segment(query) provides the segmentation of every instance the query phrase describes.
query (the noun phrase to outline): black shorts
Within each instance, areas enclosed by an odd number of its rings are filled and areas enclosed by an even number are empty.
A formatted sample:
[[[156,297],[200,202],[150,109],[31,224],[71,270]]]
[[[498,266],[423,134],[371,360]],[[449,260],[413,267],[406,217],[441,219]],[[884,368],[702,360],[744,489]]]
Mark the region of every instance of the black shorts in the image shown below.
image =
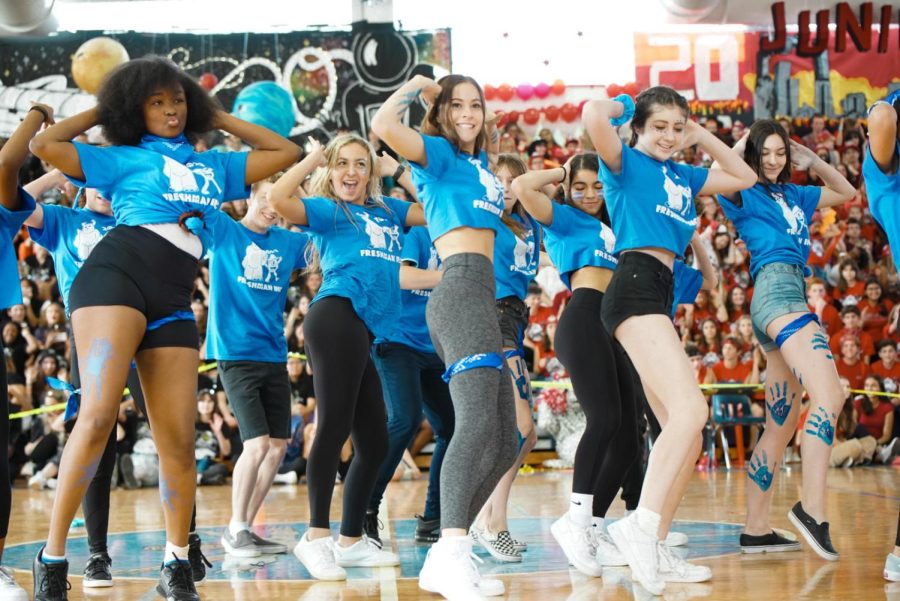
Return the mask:
[[[286,361],[277,363],[245,361],[218,361],[219,378],[226,394],[238,424],[242,442],[267,435],[271,438],[286,439],[291,438],[291,395],[289,379],[286,369]]]
[[[73,315],[80,308],[99,306],[129,306],[139,311],[146,317],[148,325],[174,315],[191,315],[191,298],[198,269],[197,259],[173,245],[161,236],[143,227],[118,225],[104,237],[93,250],[74,280],[69,295],[70,310]],[[199,338],[195,321],[191,319],[178,319],[147,331],[137,350],[162,347],[176,347],[199,348]]]
[[[496,301],[496,307],[502,338],[502,348],[507,349],[515,349],[522,350],[524,333],[528,323],[529,310],[522,300],[514,296],[509,296]]]
[[[674,278],[672,270],[652,255],[635,251],[624,253],[620,256],[618,264],[604,296],[601,311],[601,319],[606,330],[613,335],[620,324],[631,316],[656,314],[670,316],[674,293]]]

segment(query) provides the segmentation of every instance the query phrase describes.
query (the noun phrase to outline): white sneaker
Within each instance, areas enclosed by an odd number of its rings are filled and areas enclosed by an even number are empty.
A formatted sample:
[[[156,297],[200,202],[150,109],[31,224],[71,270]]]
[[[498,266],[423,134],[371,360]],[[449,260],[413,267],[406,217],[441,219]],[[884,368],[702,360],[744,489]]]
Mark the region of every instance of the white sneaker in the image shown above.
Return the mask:
[[[482,579],[473,561],[472,542],[468,535],[458,537],[443,537],[430,548],[419,576],[419,587],[429,592],[437,593],[452,601],[483,601],[486,597],[503,595],[505,591],[502,581],[494,579]]]
[[[627,562],[606,531],[602,529],[592,528],[596,549],[596,561],[598,566],[615,567],[628,566]]]
[[[292,471],[294,470],[281,474],[276,474],[273,481],[275,483],[291,485],[297,484],[298,478],[296,471]]]
[[[713,576],[709,567],[692,564],[677,555],[665,544],[658,544],[659,568],[659,572],[661,577],[667,582],[690,583],[698,583],[708,581]]]
[[[563,550],[570,564],[574,566],[579,572],[592,577],[600,577],[602,573],[602,566],[597,563],[595,539],[592,526],[579,527],[569,519],[568,512],[553,523],[550,529],[554,538]]]
[[[656,533],[648,533],[641,529],[638,523],[636,514],[632,514],[627,517],[619,520],[608,527],[608,532],[613,541],[628,563],[633,575],[647,591],[655,595],[660,595],[665,589],[665,582],[659,574],[658,554],[657,549],[658,541]]]
[[[39,471],[35,474],[29,478],[28,485],[31,488],[35,490],[42,490],[47,488],[47,481],[42,472]]]
[[[390,567],[399,565],[399,556],[389,551],[384,550],[364,534],[361,539],[349,547],[343,547],[339,544],[334,544],[334,553],[338,566],[345,567]]]
[[[333,540],[330,536],[314,540],[309,540],[307,531],[293,549],[294,554],[313,577],[319,580],[346,580],[346,571],[337,564],[334,549],[335,545]]]
[[[669,547],[674,547],[685,546],[689,540],[688,535],[680,532],[670,531],[665,539],[664,544]]]
[[[20,586],[16,582],[13,576],[12,571],[5,567],[0,567],[0,600],[5,601],[29,601],[28,593]]]

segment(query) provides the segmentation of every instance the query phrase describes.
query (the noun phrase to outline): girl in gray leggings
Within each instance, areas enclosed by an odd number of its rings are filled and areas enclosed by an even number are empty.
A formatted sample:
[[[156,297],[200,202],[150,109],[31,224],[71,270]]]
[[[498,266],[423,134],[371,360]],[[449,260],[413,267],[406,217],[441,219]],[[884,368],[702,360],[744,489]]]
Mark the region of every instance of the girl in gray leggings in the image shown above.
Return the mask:
[[[502,581],[481,578],[470,558],[472,543],[466,531],[502,476],[516,458],[517,446],[514,397],[501,346],[501,336],[494,306],[495,286],[492,263],[494,240],[503,209],[503,188],[489,168],[495,162],[498,137],[492,119],[486,118],[483,93],[474,79],[452,74],[437,82],[417,75],[389,98],[373,118],[372,130],[410,162],[418,196],[424,205],[429,232],[443,263],[443,279],[431,295],[425,315],[436,350],[445,362],[455,416],[455,432],[444,459],[441,476],[441,538],[430,550],[419,576],[419,588],[450,598],[478,599],[504,594]],[[420,133],[401,122],[402,115],[420,96],[429,106]]]

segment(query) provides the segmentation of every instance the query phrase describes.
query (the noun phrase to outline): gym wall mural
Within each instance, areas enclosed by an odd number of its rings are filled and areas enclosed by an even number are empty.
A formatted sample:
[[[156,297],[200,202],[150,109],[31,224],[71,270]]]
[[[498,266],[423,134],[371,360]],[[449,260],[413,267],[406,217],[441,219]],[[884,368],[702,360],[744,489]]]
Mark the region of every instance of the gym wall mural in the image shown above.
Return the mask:
[[[152,54],[167,56],[195,78],[228,110],[292,137],[312,135],[325,139],[344,129],[365,135],[370,119],[381,103],[412,76],[420,73],[431,77],[450,70],[450,30],[398,32],[389,25],[358,23],[350,30],[319,30],[272,34],[165,34],[85,32],[65,33],[43,38],[11,38],[0,40],[0,136],[10,135],[33,100],[52,105],[59,120],[95,105],[95,93],[104,74],[125,60]],[[407,118],[415,125],[424,117],[424,104],[414,105]]]

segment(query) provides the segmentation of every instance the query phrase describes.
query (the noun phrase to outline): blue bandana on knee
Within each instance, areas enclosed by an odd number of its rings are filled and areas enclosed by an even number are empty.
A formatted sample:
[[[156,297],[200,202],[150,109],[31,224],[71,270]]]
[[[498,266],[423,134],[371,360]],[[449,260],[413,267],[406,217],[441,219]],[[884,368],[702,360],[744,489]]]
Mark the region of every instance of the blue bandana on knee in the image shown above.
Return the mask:
[[[463,357],[448,367],[442,377],[443,381],[447,383],[457,374],[473,369],[486,368],[493,368],[502,371],[504,366],[504,358],[496,353],[482,353]]]

